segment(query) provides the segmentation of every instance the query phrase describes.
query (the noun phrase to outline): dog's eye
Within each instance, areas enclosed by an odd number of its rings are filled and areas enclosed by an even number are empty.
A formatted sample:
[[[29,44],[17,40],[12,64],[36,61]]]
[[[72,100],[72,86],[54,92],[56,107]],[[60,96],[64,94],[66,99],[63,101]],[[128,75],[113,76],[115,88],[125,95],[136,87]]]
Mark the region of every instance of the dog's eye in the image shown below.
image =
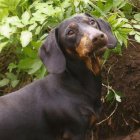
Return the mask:
[[[94,25],[95,24],[95,20],[91,20],[89,21],[90,25]]]
[[[75,34],[74,30],[69,30],[67,33],[67,35],[71,35]]]

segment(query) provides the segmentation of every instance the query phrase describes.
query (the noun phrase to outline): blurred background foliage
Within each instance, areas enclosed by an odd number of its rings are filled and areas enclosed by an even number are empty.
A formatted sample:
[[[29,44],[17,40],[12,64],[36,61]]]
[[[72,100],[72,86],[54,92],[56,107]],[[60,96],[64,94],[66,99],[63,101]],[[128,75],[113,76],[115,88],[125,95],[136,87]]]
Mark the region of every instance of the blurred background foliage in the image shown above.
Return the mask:
[[[47,73],[47,72],[40,60],[38,56],[38,50],[42,43],[45,39],[48,33],[52,28],[56,26],[63,20],[67,18],[76,13],[88,13],[97,17],[103,18],[109,22],[112,28],[112,29],[118,40],[118,46],[114,49],[106,52],[104,56],[105,61],[111,53],[115,53],[122,54],[122,48],[127,46],[130,39],[129,36],[131,35],[135,41],[140,43],[140,23],[139,0],[92,0],[30,0],[0,0],[0,62],[0,87],[8,86],[15,87],[19,84],[21,78],[24,74],[28,74],[34,79],[38,79],[44,77]],[[3,56],[9,53],[10,51],[13,55],[10,57],[11,61],[10,62],[2,61]],[[7,64],[7,68],[3,67]]]

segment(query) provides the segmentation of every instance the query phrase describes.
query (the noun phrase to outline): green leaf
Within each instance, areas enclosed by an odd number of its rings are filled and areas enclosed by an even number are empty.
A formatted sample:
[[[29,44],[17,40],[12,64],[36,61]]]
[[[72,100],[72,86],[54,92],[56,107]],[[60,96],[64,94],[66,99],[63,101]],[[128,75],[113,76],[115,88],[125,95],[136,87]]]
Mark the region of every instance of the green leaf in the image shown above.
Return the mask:
[[[130,28],[134,28],[129,24],[125,24],[121,27]]]
[[[0,81],[0,87],[1,87],[5,86],[9,84],[10,80],[6,78],[5,78],[1,80]]]
[[[38,79],[41,78],[43,78],[46,74],[46,67],[42,64],[41,68],[37,71],[36,75]]]
[[[21,0],[0,0],[0,8],[6,8],[10,10],[10,11],[14,11],[18,5]]]
[[[29,26],[28,30],[31,31],[33,30],[37,27],[37,23],[32,24],[31,26]]]
[[[10,37],[12,30],[9,25],[10,24],[5,24],[1,26],[0,27],[0,34],[6,37],[6,38],[10,38]]]
[[[140,13],[136,14],[135,13],[134,18],[135,20],[140,21]]]
[[[22,15],[22,22],[24,25],[28,25],[30,17],[30,13],[27,11],[25,11]]]
[[[135,24],[137,24],[137,21],[133,19],[130,21]]]
[[[33,41],[32,40],[31,44],[34,48],[38,50],[41,45],[42,45],[42,41],[40,40],[36,41],[37,42]]]
[[[31,65],[34,63],[34,59],[28,58],[23,58],[25,59],[21,59],[17,66],[18,66],[19,69],[24,70],[30,69]]]
[[[108,22],[113,22],[115,19],[116,23],[117,21],[116,22],[117,14],[113,14],[108,18]]]
[[[3,48],[7,45],[8,42],[1,42],[0,45],[0,52],[1,52]]]
[[[109,57],[111,52],[110,49],[107,49],[104,54],[103,57],[106,61]]]
[[[135,35],[136,33],[137,32],[133,30],[128,34],[131,35]]]
[[[42,66],[42,62],[38,59],[37,58],[31,66],[30,67],[30,71],[29,69],[28,74],[33,74],[38,71],[41,67]]]
[[[105,6],[102,1],[103,7],[104,10],[102,10],[106,13],[110,11],[112,9],[113,5],[113,0],[108,0],[105,4]]]
[[[46,38],[48,34],[48,33],[44,34],[40,37],[40,39],[42,42],[45,38],[46,40]]]
[[[37,56],[37,51],[29,47],[25,47],[24,49],[23,47],[23,53],[26,54],[24,55],[29,57],[32,58],[36,58]]]
[[[8,69],[11,73],[13,69],[17,68],[17,65],[13,63],[10,63],[8,67]]]
[[[135,38],[136,41],[140,43],[140,35],[136,34],[134,38]]]
[[[30,42],[32,39],[32,33],[29,31],[22,31],[21,34],[20,39],[22,46],[22,47],[26,47]]]
[[[106,100],[109,101],[113,101],[114,97],[114,92],[113,92],[109,90],[106,96]]]
[[[21,22],[21,20],[17,17],[19,16],[11,16],[13,17],[9,17],[6,19],[6,23],[7,23],[11,25],[15,26],[19,28],[23,28],[24,26]]]
[[[139,29],[140,29],[140,25],[133,25],[134,28]]]
[[[140,35],[140,32],[136,31],[136,34],[139,35]]]
[[[41,30],[41,26],[38,26],[36,29],[35,35],[38,35],[39,34]]]
[[[4,8],[0,9],[0,20],[8,16],[8,9],[6,8],[2,9]]]
[[[10,72],[7,72],[6,75],[8,79],[12,80],[16,80],[17,78],[18,77],[14,74]]]
[[[122,46],[118,43],[117,47],[116,47],[111,51],[117,54],[122,55]]]
[[[94,8],[102,15],[105,17],[106,17],[105,13],[97,6],[92,2],[90,1],[88,2],[89,4],[90,5]]]
[[[118,102],[121,102],[121,96],[120,96],[116,93],[115,92],[115,97]]]
[[[13,88],[17,86],[19,82],[19,80],[12,80],[11,83],[11,85]]]

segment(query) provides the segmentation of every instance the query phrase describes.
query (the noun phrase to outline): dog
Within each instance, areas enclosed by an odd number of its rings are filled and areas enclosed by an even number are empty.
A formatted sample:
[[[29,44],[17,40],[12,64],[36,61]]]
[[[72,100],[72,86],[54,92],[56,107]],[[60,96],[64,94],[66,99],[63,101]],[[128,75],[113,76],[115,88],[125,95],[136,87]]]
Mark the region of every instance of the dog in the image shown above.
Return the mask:
[[[0,140],[85,140],[86,132],[90,125],[94,122],[92,118],[96,118],[100,114],[101,106],[101,90],[102,84],[100,70],[101,72],[100,63],[100,59],[105,50],[116,47],[117,41],[111,30],[110,25],[106,22],[104,20],[95,18],[88,14],[77,14],[68,19],[65,20],[49,33],[39,52],[40,57],[47,69],[49,73],[44,79],[38,80],[13,93],[0,97]]]

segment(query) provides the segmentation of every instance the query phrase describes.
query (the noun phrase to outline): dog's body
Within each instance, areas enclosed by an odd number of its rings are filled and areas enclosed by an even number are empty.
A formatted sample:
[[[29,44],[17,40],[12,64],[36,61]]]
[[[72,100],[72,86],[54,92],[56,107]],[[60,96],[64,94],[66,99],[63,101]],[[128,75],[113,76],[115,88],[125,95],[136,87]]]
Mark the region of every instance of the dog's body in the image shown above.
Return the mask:
[[[94,48],[92,43],[91,38],[97,46],[104,46],[108,44],[114,46],[116,45],[116,40],[111,33],[111,29],[107,29],[109,33],[104,32],[104,33],[96,29],[97,35],[91,33],[92,28],[87,23],[87,29],[82,30],[86,24],[82,20],[93,18],[88,15],[78,15],[69,19],[60,24],[60,26],[49,34],[46,41],[40,50],[40,56],[43,62],[47,67],[50,73],[48,76],[41,80],[36,81],[20,90],[4,96],[0,98],[0,140],[55,140],[59,139],[66,140],[85,140],[86,131],[89,127],[90,123],[90,118],[99,114],[101,107],[101,78],[98,66],[98,60],[96,63],[96,58],[90,58],[88,53],[93,52]],[[110,35],[114,40],[111,39],[111,44],[107,39]],[[83,48],[83,46],[91,46],[87,49]],[[62,29],[66,29],[63,32]]]
[[[93,104],[92,101],[95,100],[94,105],[97,101],[97,107],[94,106],[97,110],[100,109],[100,102],[99,97],[94,97],[95,99],[91,96],[90,97],[91,92],[96,95],[95,93],[100,91],[100,88],[93,91],[92,89],[84,90],[82,85],[73,77],[68,73],[63,74],[51,74],[45,78],[37,81],[27,86],[20,90],[4,96],[0,98],[0,136],[1,140],[47,140],[55,140],[57,136],[61,135],[61,133],[72,131],[71,133],[73,133],[79,137],[81,137],[83,132],[85,132],[87,127],[88,121],[87,115],[91,115],[95,112],[91,112]],[[93,86],[99,80],[93,80]]]

